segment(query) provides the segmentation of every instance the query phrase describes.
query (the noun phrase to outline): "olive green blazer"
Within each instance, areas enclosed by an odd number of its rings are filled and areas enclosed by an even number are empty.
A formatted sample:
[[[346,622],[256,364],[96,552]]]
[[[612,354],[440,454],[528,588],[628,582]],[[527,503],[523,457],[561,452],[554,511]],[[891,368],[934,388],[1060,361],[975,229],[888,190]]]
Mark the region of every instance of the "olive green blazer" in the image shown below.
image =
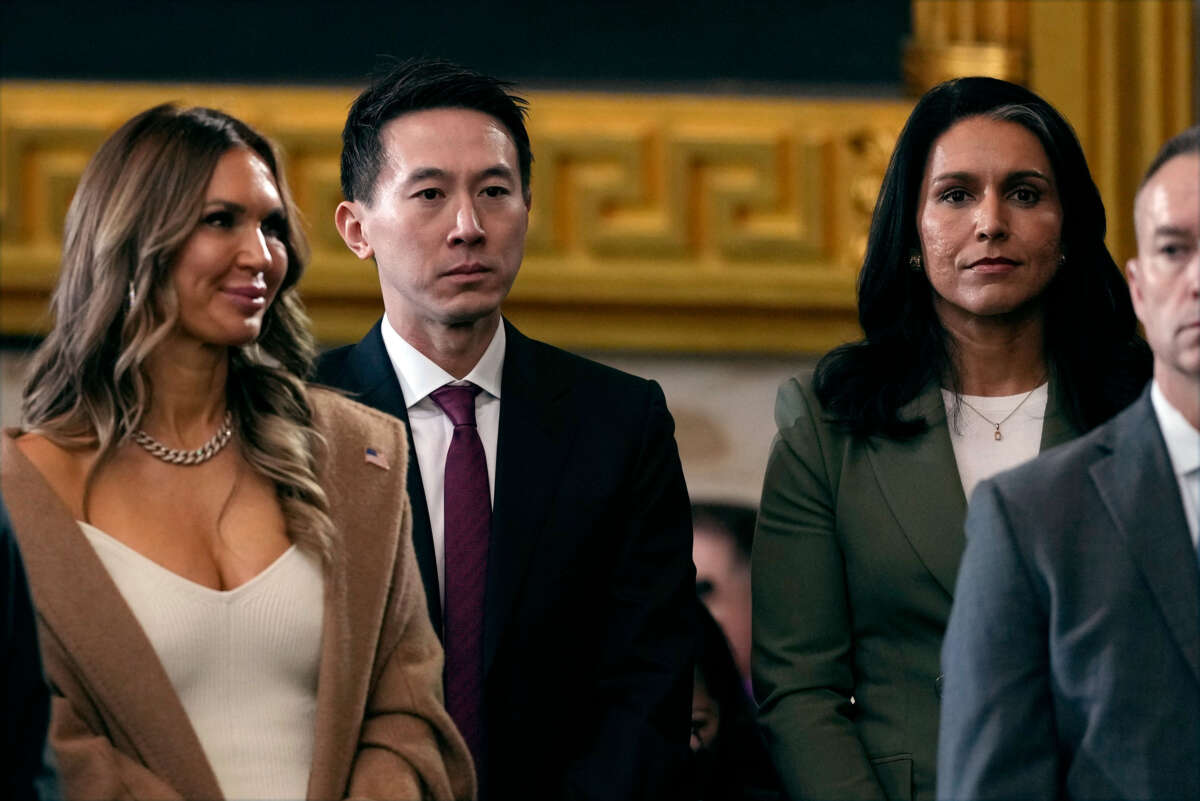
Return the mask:
[[[776,419],[779,430],[767,466],[753,556],[753,672],[755,693],[774,762],[792,799],[928,799],[934,797],[939,707],[939,654],[964,541],[965,502],[939,387],[933,384],[901,412],[905,417],[923,415],[931,427],[910,441],[852,437],[826,420],[808,377],[786,381],[777,394]],[[1052,382],[1041,442],[1042,451],[1079,434],[1058,409]]]

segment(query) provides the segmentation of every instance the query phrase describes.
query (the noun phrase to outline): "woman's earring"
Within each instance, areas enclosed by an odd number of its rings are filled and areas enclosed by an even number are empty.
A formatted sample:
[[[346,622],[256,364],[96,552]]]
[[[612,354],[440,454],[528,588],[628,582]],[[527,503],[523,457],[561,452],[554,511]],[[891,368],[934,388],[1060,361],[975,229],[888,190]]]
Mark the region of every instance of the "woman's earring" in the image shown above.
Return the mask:
[[[128,296],[129,306],[131,310],[135,304],[136,300],[136,295],[134,283],[131,279],[128,284]]]
[[[1065,253],[1061,253],[1057,261],[1057,265],[1060,269],[1064,267],[1067,261]]]
[[[914,272],[923,272],[923,265],[922,258],[919,252],[913,250],[908,258],[908,265],[910,270]]]

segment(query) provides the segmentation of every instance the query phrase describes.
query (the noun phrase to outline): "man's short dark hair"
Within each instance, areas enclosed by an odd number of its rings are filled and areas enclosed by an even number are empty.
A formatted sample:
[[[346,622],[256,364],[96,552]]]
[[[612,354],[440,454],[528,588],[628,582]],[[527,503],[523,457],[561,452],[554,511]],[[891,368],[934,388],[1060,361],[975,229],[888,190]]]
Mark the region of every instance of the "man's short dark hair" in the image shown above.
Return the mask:
[[[370,204],[383,159],[381,131],[388,122],[406,113],[437,108],[460,108],[478,111],[496,118],[507,130],[516,148],[523,192],[528,196],[532,159],[531,147],[525,126],[528,104],[524,98],[509,93],[512,84],[439,59],[411,59],[396,64],[374,78],[368,88],[361,93],[351,107],[343,132],[343,148],[341,160],[341,188],[346,200],[357,200]]]
[[[1194,125],[1184,130],[1167,141],[1162,147],[1146,171],[1139,186],[1139,192],[1167,162],[1178,156],[1191,153],[1200,154],[1200,125]]]

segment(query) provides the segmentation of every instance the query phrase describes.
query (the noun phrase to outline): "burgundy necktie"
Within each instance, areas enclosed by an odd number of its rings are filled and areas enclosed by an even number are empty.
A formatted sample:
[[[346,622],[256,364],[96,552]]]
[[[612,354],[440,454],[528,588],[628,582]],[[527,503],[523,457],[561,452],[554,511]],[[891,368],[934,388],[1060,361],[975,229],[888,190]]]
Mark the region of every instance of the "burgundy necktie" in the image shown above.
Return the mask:
[[[491,504],[486,460],[475,417],[475,398],[481,388],[469,385],[444,385],[430,395],[454,425],[445,465],[444,498],[444,628],[446,708],[469,746],[481,783],[484,775],[485,735],[483,712],[483,616],[491,516]]]

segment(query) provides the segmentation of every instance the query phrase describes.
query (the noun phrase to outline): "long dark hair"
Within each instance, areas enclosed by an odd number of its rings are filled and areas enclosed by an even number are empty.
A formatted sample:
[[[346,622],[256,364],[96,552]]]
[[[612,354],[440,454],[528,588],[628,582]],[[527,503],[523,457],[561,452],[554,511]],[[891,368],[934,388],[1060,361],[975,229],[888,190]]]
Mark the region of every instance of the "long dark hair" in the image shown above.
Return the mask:
[[[316,479],[316,452],[322,441],[314,426],[303,377],[309,372],[315,350],[306,315],[295,288],[308,259],[308,246],[274,146],[245,123],[213,108],[180,108],[167,104],[152,108],[127,121],[103,144],[84,171],[66,217],[61,274],[51,302],[56,323],[34,355],[23,392],[25,427],[65,447],[94,446],[99,453],[84,482],[84,513],[97,473],[140,425],[154,391],[145,367],[148,356],[176,325],[179,307],[171,277],[176,257],[201,218],[206,188],[220,158],[233,148],[248,147],[268,166],[286,210],[283,239],[289,266],[274,302],[267,308],[258,340],[230,350],[226,401],[234,413],[245,458],[258,472],[273,482],[292,538],[302,546],[327,558],[332,536],[327,497]]]
[[[1073,424],[1086,431],[1107,419],[1135,399],[1151,373],[1151,353],[1136,331],[1136,320],[1125,281],[1105,245],[1106,213],[1077,138],[1067,121],[1046,101],[1023,87],[993,78],[971,77],[951,80],[934,87],[919,100],[900,134],[876,202],[863,266],[858,281],[859,320],[866,338],[834,349],[819,361],[814,378],[815,391],[828,417],[856,435],[904,439],[921,433],[929,426],[923,418],[901,418],[901,409],[935,381],[947,380],[954,390],[959,386],[947,334],[935,313],[932,288],[924,272],[909,269],[909,254],[921,250],[916,225],[919,192],[928,155],[935,140],[957,122],[969,117],[984,116],[1020,124],[1037,136],[1055,173],[1063,214],[1061,239],[1064,262],[1045,291],[1045,349],[1061,407]]]

